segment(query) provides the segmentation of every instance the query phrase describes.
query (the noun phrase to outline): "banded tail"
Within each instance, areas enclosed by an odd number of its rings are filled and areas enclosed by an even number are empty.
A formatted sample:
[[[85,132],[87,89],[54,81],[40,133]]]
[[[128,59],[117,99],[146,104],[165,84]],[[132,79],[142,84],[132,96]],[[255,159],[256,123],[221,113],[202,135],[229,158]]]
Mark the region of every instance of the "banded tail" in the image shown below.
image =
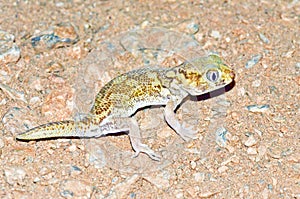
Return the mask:
[[[74,121],[68,120],[66,121],[54,122],[41,125],[31,129],[17,136],[16,139],[21,140],[35,140],[47,138],[51,138],[68,137],[80,137],[80,133],[76,130],[76,126]]]

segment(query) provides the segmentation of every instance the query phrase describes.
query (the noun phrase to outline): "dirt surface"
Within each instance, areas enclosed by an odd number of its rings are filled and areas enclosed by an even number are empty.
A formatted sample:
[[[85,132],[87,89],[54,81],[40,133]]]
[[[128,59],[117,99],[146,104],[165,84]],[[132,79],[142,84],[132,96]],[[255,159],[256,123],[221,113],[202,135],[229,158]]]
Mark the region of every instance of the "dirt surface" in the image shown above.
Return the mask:
[[[0,43],[0,114],[1,118],[0,129],[0,198],[300,198],[300,49],[300,4],[298,0],[286,1],[151,1],[58,1],[12,1],[0,2]],[[185,142],[164,122],[162,106],[141,110],[136,114],[145,142],[164,157],[160,162],[153,161],[143,154],[132,160],[133,152],[127,135],[123,134],[95,139],[59,139],[25,142],[16,141],[14,136],[28,129],[47,122],[78,118],[89,111],[98,90],[114,76],[136,68],[158,66],[167,67],[210,53],[218,53],[235,70],[236,76],[235,82],[225,94],[213,93],[186,101],[177,111],[177,118],[198,130],[198,139]]]

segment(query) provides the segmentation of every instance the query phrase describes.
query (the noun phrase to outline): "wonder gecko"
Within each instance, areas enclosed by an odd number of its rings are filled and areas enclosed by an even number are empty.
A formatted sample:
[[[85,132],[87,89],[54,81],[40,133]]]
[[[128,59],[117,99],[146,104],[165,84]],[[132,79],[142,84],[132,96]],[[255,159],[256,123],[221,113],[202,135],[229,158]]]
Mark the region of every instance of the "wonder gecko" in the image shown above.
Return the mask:
[[[128,132],[132,147],[135,152],[136,157],[141,151],[154,160],[160,161],[160,156],[149,147],[141,141],[141,136],[138,123],[133,116],[138,109],[152,105],[165,105],[164,112],[164,118],[171,128],[185,140],[194,139],[196,135],[197,131],[192,130],[192,128],[180,123],[176,117],[174,112],[178,105],[189,95],[196,96],[215,90],[225,86],[233,81],[235,74],[217,55],[210,55],[206,57],[201,57],[189,62],[185,62],[173,68],[146,68],[134,70],[118,76],[110,81],[101,89],[97,95],[93,106],[89,114],[88,114],[78,121],[69,120],[49,123],[33,128],[21,134],[17,135],[17,140],[35,140],[47,138],[78,137],[98,137],[119,132]]]

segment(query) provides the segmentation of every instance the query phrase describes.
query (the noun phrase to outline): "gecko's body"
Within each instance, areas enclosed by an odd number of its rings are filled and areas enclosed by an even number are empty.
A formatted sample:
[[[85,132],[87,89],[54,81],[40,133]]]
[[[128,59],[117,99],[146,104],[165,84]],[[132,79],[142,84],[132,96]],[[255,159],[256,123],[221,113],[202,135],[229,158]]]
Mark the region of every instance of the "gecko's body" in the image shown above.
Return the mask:
[[[195,137],[196,131],[181,125],[175,115],[174,111],[184,98],[190,95],[200,95],[220,88],[232,82],[234,78],[234,74],[230,68],[216,55],[209,56],[196,59],[191,62],[186,62],[173,68],[147,68],[135,70],[121,75],[115,78],[105,85],[99,92],[96,97],[94,105],[89,114],[78,121],[67,121],[55,122],[42,125],[29,130],[17,136],[18,140],[34,140],[46,138],[61,137],[97,137],[113,133],[128,131],[132,146],[137,155],[141,152],[148,154],[153,160],[159,160],[159,156],[146,145],[141,142],[141,137],[137,121],[132,117],[139,108],[152,105],[165,105],[164,116],[168,124],[185,140]]]

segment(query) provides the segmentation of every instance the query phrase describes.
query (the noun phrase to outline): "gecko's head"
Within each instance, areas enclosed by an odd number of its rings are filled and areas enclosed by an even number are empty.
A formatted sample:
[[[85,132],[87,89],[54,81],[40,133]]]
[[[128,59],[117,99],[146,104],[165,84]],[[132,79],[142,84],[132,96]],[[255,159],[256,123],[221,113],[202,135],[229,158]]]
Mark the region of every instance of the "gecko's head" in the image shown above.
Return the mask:
[[[184,67],[182,69],[179,73],[182,73],[185,80],[185,84],[184,89],[186,89],[190,94],[195,95],[199,95],[213,91],[218,89],[224,87],[229,84],[234,80],[235,75],[232,69],[229,68],[222,60],[219,56],[215,55],[211,55],[207,57],[202,57],[194,60]]]

